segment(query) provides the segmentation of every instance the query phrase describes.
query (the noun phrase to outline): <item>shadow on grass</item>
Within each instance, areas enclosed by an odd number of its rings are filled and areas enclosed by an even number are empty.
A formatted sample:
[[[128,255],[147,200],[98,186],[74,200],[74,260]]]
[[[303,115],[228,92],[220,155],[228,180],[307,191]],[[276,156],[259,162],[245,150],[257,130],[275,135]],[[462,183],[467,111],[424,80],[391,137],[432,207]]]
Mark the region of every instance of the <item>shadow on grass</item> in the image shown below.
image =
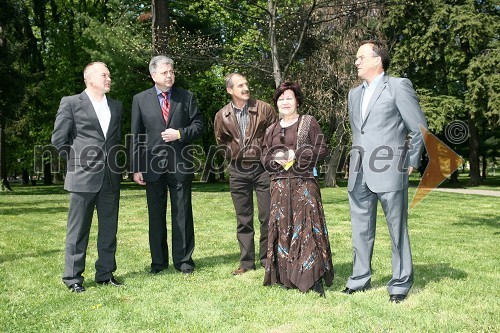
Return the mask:
[[[192,186],[192,192],[229,192],[229,182],[211,183],[201,182],[197,181],[193,181]],[[130,181],[123,181],[121,184],[121,190],[134,191],[139,191],[144,192],[145,197],[145,186],[142,186]]]
[[[12,185],[12,191],[0,191],[0,196],[4,195],[13,196],[17,196],[21,195],[25,196],[30,195],[49,195],[69,193],[63,188],[63,183],[56,185],[42,185],[32,186],[16,185]]]
[[[43,195],[64,194],[68,193],[63,187],[63,183],[52,185],[47,185],[27,186],[16,184],[12,184],[13,191],[9,192],[0,192],[0,195],[11,195],[15,196],[22,195]],[[214,183],[209,183],[198,181],[194,181],[192,184],[192,192],[229,192],[230,189],[228,181],[221,181]],[[129,180],[125,180],[121,182],[121,190],[132,191],[145,192],[145,186],[141,186]],[[338,187],[343,188],[347,187],[347,182],[344,180],[339,180],[337,186]],[[323,180],[320,180],[321,187],[323,188]]]
[[[234,252],[236,253],[218,255],[199,258],[194,256],[195,264],[195,272],[202,272],[218,266],[233,262],[235,263],[235,269],[237,268],[239,260],[239,253]],[[169,267],[160,273],[156,274],[150,274],[150,266],[145,266],[145,268],[141,270],[135,271],[131,271],[124,274],[120,274],[119,277],[124,279],[128,278],[132,278],[140,276],[142,277],[146,275],[151,277],[164,275],[177,274],[181,274],[174,267],[172,262],[170,262]]]
[[[434,264],[418,264],[414,265],[414,286],[423,289],[428,283],[433,282],[438,282],[444,279],[463,280],[468,276],[466,272],[462,270],[455,269],[448,263],[436,263]],[[372,287],[384,287],[390,280],[392,276],[390,274],[385,276],[377,279],[372,283]]]
[[[462,221],[453,223],[453,225],[460,226],[465,226],[480,227],[484,226],[498,229],[500,228],[500,224],[499,220],[498,215],[493,215],[485,216],[484,214],[479,217],[478,215],[470,216],[466,216]],[[499,232],[495,232],[496,235]]]
[[[16,184],[12,185],[13,191],[8,191],[0,192],[0,196],[3,195],[15,196],[24,195],[44,195],[65,194],[69,193],[62,187],[65,185],[61,184],[49,185],[25,186]],[[212,183],[198,182],[196,181],[192,183],[192,192],[229,192],[229,182]],[[121,190],[132,191],[145,192],[145,187],[137,184],[131,181],[121,181]]]
[[[57,249],[52,249],[54,250],[49,250],[32,253],[18,253],[12,254],[0,255],[0,264],[6,262],[10,262],[15,261],[20,259],[31,258],[37,258],[49,256],[53,255],[53,254],[61,252],[63,250]]]
[[[195,258],[196,266],[201,269],[215,267],[219,265],[230,263],[234,263],[234,269],[236,269],[239,264],[239,257],[240,255],[238,251],[233,253],[227,253],[218,255],[202,257],[200,258]]]
[[[40,213],[43,214],[55,214],[65,212],[67,212],[68,208],[68,200],[43,200],[44,207],[38,207],[39,202],[32,201],[32,202],[27,201],[25,202],[16,202],[14,206],[4,207],[0,210],[0,215],[11,215],[15,216],[24,215],[28,215]],[[47,204],[52,204],[48,207]]]
[[[127,272],[123,274],[120,274],[116,275],[117,279],[124,282],[127,284],[126,280],[130,278],[134,278],[138,277],[142,278],[147,277],[159,277],[161,276],[174,274],[178,273],[173,267],[173,265],[169,265],[169,267],[161,272],[159,273],[154,274],[150,272],[151,269],[149,265],[145,266],[142,270],[130,271]],[[91,283],[89,280],[89,286],[99,286],[98,284],[93,281]],[[120,270],[120,268],[117,269]]]
[[[462,188],[467,189],[467,188],[472,189],[476,188],[473,186],[469,186],[469,180],[470,180],[468,176],[462,174],[459,178],[459,182],[457,183],[451,183],[447,180],[443,182],[440,186],[440,187],[449,188],[458,188],[458,189]],[[480,186],[484,188],[484,187],[491,188],[496,188],[500,187],[500,176],[490,176],[490,175],[485,179],[481,179],[481,183]]]
[[[37,207],[33,207],[33,204],[31,204],[30,207],[26,207],[24,210],[19,208],[19,207],[3,209],[0,213],[0,215],[13,215],[38,214],[36,213],[45,214],[54,214],[63,213],[68,211],[68,207],[45,207],[41,208]]]
[[[43,195],[67,193],[63,188],[63,182],[53,185],[44,185],[28,186],[15,183],[11,184],[13,191],[0,192],[0,195]],[[229,182],[227,180],[214,183],[209,183],[198,181],[193,181],[193,191],[200,192],[225,192],[229,191]],[[439,187],[452,188],[475,188],[468,186],[469,178],[462,175],[459,179],[459,183],[453,184],[449,184],[448,181],[444,181]],[[488,178],[482,180],[481,188],[487,187],[491,187],[492,189],[500,187],[500,176],[488,176]],[[127,180],[123,180],[121,183],[122,190],[139,191],[144,191],[146,187],[135,184],[133,181]],[[410,187],[418,187],[420,179],[416,174],[410,177]],[[337,187],[343,188],[347,187],[347,180],[342,178],[337,180]],[[319,180],[321,187],[324,188],[324,180],[321,176]]]

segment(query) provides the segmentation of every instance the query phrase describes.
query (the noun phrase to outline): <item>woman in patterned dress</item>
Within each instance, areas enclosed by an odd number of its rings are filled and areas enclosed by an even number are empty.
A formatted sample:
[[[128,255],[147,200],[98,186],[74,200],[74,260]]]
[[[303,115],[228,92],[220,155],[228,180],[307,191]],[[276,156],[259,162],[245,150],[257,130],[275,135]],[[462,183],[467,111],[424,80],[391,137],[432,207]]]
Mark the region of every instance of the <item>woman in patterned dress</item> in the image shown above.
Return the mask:
[[[264,285],[279,284],[287,288],[297,288],[303,292],[313,289],[324,297],[323,279],[327,286],[331,286],[334,274],[329,240],[319,186],[313,171],[317,163],[325,158],[327,151],[325,140],[319,125],[314,117],[307,115],[299,115],[297,109],[303,102],[303,95],[298,83],[284,82],[277,89],[273,97],[274,102],[279,111],[281,120],[267,128],[263,146],[262,163],[271,175],[271,210],[269,224],[267,260],[265,270]]]

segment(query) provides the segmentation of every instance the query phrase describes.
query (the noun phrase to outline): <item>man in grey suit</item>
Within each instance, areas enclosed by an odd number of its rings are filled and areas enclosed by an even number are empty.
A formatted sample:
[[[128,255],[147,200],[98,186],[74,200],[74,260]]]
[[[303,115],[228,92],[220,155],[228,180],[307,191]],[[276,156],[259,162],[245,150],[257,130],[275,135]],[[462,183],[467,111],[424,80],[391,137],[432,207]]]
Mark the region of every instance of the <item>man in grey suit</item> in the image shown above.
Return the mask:
[[[175,269],[186,274],[192,273],[195,266],[192,256],[195,244],[192,206],[191,201],[191,187],[194,174],[193,155],[191,144],[202,132],[202,117],[193,93],[173,86],[175,82],[174,60],[161,55],[152,58],[149,64],[149,71],[156,85],[134,96],[132,106],[132,116],[131,127],[133,136],[132,151],[132,168],[135,182],[146,187],[146,192],[149,220],[149,238],[151,257],[151,273],[158,274],[169,266],[166,219],[167,194],[170,190],[172,229],[172,256]]]
[[[116,269],[116,254],[118,215],[121,173],[118,167],[117,155],[119,151],[121,136],[122,103],[106,96],[110,89],[111,81],[110,72],[103,62],[94,62],[87,65],[84,70],[84,80],[87,88],[80,94],[63,97],[57,113],[51,140],[52,144],[67,158],[67,171],[64,187],[69,193],[69,208],[65,252],[65,268],[62,280],[71,291],[79,293],[85,291],[83,287],[86,252],[94,209],[97,208],[98,224],[98,235],[97,242],[98,258],[95,264],[95,281],[99,284],[106,284],[114,286],[123,285],[114,278],[113,273]]]
[[[412,260],[407,226],[408,212],[408,178],[413,169],[420,165],[420,157],[423,150],[423,140],[419,126],[428,126],[411,83],[408,79],[391,77],[386,75],[390,60],[386,45],[378,41],[370,40],[362,43],[357,52],[355,64],[358,70],[358,77],[364,80],[363,84],[349,91],[348,104],[350,123],[353,137],[349,168],[348,189],[351,219],[353,248],[353,271],[347,282],[344,294],[350,294],[370,288],[372,272],[371,262],[375,237],[377,205],[380,202],[385,215],[392,243],[392,277],[387,286],[391,302],[399,303],[405,299],[413,282]]]

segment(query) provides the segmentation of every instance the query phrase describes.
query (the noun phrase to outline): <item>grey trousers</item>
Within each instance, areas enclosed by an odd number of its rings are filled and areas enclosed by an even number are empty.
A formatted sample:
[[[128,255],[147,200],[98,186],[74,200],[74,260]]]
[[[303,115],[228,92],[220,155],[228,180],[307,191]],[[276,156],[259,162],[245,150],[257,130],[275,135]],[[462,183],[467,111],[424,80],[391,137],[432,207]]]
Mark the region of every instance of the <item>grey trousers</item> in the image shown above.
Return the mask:
[[[69,286],[75,283],[83,283],[84,279],[82,275],[85,269],[86,252],[88,244],[94,209],[97,209],[98,225],[97,248],[98,254],[98,258],[95,264],[96,271],[95,276],[95,281],[103,281],[112,277],[112,273],[116,270],[116,261],[115,256],[117,244],[116,233],[117,235],[119,200],[120,192],[113,192],[108,177],[105,176],[101,190],[96,193],[70,192],[70,198],[65,249],[65,267],[62,279],[65,284]]]
[[[347,288],[358,290],[370,287],[372,272],[371,263],[375,238],[376,226],[377,203],[380,201],[386,220],[390,235],[392,248],[392,278],[387,284],[388,294],[407,294],[413,283],[413,276],[412,259],[407,225],[408,215],[408,190],[404,189],[399,191],[379,193],[375,193],[370,190],[363,178],[364,173],[360,172],[353,190],[349,192],[349,196],[351,220],[353,249],[353,272],[347,282]]]

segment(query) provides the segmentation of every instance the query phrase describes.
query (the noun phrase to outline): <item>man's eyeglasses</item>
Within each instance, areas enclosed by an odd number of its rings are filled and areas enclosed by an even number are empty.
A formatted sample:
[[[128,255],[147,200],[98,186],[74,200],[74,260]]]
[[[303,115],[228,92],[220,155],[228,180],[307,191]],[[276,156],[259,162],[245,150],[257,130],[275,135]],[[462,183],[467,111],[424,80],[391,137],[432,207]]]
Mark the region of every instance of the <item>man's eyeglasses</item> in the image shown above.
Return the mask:
[[[377,55],[367,56],[361,55],[363,56],[356,57],[356,60],[354,61],[359,62],[357,61],[361,62],[365,62],[363,61],[367,58],[375,58],[380,56]]]
[[[167,70],[158,74],[165,75],[169,75],[167,74],[174,75],[175,73],[175,71],[173,70]]]
[[[285,144],[285,128],[281,128],[280,131],[280,140],[281,144]]]

